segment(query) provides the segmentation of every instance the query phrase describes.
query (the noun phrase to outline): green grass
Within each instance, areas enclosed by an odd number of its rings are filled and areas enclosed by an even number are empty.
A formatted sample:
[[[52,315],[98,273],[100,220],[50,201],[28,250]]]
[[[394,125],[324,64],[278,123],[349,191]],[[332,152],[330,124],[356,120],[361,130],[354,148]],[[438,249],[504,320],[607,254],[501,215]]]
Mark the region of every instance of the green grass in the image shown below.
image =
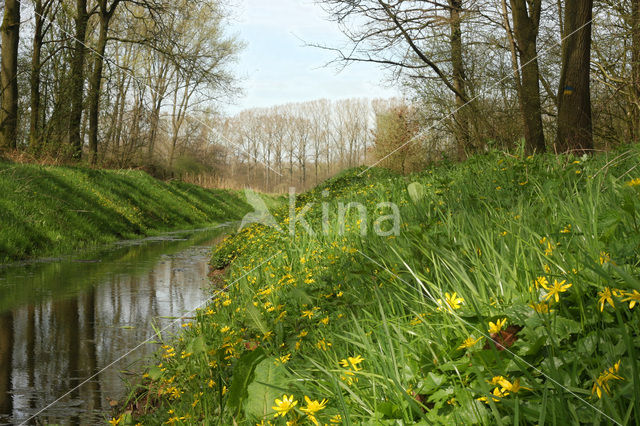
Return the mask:
[[[177,181],[165,182],[157,180],[142,171],[120,170],[96,170],[79,167],[53,167],[0,162],[0,262],[32,257],[58,254],[92,245],[107,243],[116,240],[133,238],[169,230],[194,227],[240,219],[249,209],[241,193],[221,190],[209,190]]]
[[[317,232],[322,230],[322,202],[329,202],[328,232],[309,236],[299,227],[295,238],[257,224],[228,239],[213,253],[212,266],[230,265],[226,291],[216,291],[211,306],[202,309],[179,337],[167,336],[154,364],[131,392],[139,408],[118,418],[123,423],[283,424],[288,421],[353,424],[640,424],[640,304],[630,303],[640,296],[640,232],[638,225],[640,206],[640,148],[634,147],[627,151],[582,158],[546,155],[526,158],[496,152],[474,157],[462,164],[446,164],[406,178],[381,170],[350,170],[298,198],[297,208],[316,202],[305,218]],[[399,205],[402,220],[400,236],[378,236],[373,231],[373,219],[389,212],[376,205],[387,200]],[[350,210],[343,234],[337,221],[338,203],[361,202],[369,209],[368,234],[361,236],[356,209]],[[291,394],[298,404],[281,417],[274,417],[275,400]],[[309,417],[305,397],[313,401],[327,400],[326,406]],[[490,324],[506,319],[501,332],[491,335]],[[536,284],[542,281],[549,290],[554,282],[563,283],[557,295]],[[275,217],[285,228],[288,211],[281,209]]]

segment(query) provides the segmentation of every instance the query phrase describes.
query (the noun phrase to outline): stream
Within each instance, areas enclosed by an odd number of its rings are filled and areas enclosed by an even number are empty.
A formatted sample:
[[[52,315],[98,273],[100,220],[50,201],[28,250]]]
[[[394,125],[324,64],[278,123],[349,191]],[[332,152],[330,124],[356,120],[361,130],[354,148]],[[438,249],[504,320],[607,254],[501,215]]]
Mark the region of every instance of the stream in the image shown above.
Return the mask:
[[[206,300],[210,293],[208,274],[211,248],[220,240],[224,227],[201,230],[173,232],[162,236],[121,242],[99,250],[83,252],[73,256],[0,266],[0,424],[103,424],[111,410],[110,403],[122,398],[127,392],[126,380],[136,380],[136,374],[145,366],[145,358],[157,349],[157,343],[139,344],[154,335],[154,327],[167,330],[163,335],[177,331],[182,321],[175,318],[193,315],[192,311]],[[138,346],[136,350],[125,356],[129,351]]]

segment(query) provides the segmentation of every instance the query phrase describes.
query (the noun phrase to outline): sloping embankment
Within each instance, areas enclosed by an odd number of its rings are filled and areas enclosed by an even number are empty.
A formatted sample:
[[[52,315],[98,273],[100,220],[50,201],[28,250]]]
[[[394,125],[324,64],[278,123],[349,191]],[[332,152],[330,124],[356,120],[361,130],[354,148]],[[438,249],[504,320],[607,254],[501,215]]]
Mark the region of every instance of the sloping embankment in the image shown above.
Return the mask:
[[[126,170],[96,170],[79,167],[60,167],[29,165],[0,162],[0,262],[30,257],[55,254],[96,244],[137,237],[170,230],[189,228],[239,219],[250,209],[242,194],[234,191],[206,189],[181,182],[165,182],[153,178],[145,172]]]

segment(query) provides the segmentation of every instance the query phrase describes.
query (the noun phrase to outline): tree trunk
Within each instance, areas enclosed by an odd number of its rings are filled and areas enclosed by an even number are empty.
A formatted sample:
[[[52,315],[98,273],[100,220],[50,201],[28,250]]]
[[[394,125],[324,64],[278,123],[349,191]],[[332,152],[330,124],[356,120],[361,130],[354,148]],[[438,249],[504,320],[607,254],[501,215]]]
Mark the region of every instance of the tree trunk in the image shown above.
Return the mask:
[[[0,314],[0,364],[2,367],[0,370],[0,415],[6,414],[11,415],[13,410],[13,398],[11,393],[12,389],[13,360],[14,336],[13,313],[9,311],[5,313]]]
[[[168,87],[167,82],[167,77],[169,68],[169,64],[163,58],[159,71],[155,77],[156,81],[155,87],[153,87],[151,91],[152,109],[149,135],[148,158],[148,162],[152,165],[154,158],[155,144],[159,127],[160,119],[160,113],[166,93]]]
[[[521,92],[519,98],[524,127],[525,147],[528,153],[545,152],[545,144],[542,120],[542,111],[540,94],[539,71],[537,56],[537,38],[539,27],[542,0],[510,0],[514,24],[514,30],[519,54],[521,70],[521,81],[519,85]],[[527,12],[527,2],[530,6]]]
[[[44,35],[43,30],[44,21],[42,16],[44,11],[43,9],[42,0],[36,0],[34,6],[34,17],[35,21],[34,28],[34,33],[32,47],[33,48],[31,62],[30,87],[30,121],[29,146],[32,151],[38,151],[40,143],[40,107],[41,97],[40,92],[41,52]]]
[[[0,29],[1,33],[1,58],[0,81],[2,93],[2,100],[0,108],[0,152],[9,149],[15,149],[17,144],[18,100],[18,85],[17,74],[20,16],[20,0],[6,0],[4,5],[5,7],[2,25]]]
[[[459,160],[463,160],[466,156],[466,152],[469,142],[469,124],[468,115],[465,106],[467,102],[463,56],[461,20],[462,4],[462,0],[449,0],[450,12],[450,26],[451,32],[450,39],[451,59],[453,75],[453,85],[455,89],[455,99],[456,111],[454,114],[457,154]]]
[[[88,96],[89,118],[89,137],[90,163],[95,166],[98,156],[98,135],[99,117],[100,95],[104,61],[104,56],[106,49],[108,30],[112,12],[106,9],[106,5],[101,3],[100,19],[99,36],[95,54],[94,55],[93,71],[89,83],[90,91]],[[114,5],[112,10],[116,10]]]
[[[632,138],[633,142],[637,143],[640,142],[640,0],[631,0],[632,13],[632,17],[631,21],[632,25],[632,70],[633,86],[632,90],[633,96],[633,102],[631,114],[632,126],[633,133]]]
[[[87,24],[89,17],[87,11],[87,0],[76,0],[75,35],[75,44],[71,64],[70,84],[71,88],[70,94],[71,100],[71,107],[69,119],[69,129],[68,140],[71,147],[72,158],[77,160],[81,159],[83,143],[81,136],[82,116],[84,88],[84,69],[85,53],[86,49],[85,45]]]
[[[565,38],[562,44],[562,67],[558,99],[558,128],[556,144],[556,151],[561,152],[572,151],[580,153],[592,151],[593,147],[592,120],[590,89],[590,69],[592,18],[593,0],[569,0],[565,2],[564,21]]]

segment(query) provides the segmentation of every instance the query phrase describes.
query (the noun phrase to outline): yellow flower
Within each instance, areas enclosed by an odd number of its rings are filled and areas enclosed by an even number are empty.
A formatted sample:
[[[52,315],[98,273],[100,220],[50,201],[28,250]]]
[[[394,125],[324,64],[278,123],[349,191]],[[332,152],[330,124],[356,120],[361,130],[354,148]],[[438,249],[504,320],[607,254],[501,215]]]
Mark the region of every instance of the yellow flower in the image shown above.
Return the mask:
[[[503,398],[508,395],[508,392],[504,392],[498,387],[494,388],[494,389],[492,393],[492,397],[493,401],[498,402],[499,402],[501,398]],[[483,401],[488,404],[488,398],[485,396],[478,398],[479,401]]]
[[[546,242],[545,255],[547,256],[551,256],[555,247],[550,241],[548,241]]]
[[[348,368],[352,367],[355,371],[359,371],[362,369],[361,368],[357,366],[362,362],[364,361],[364,358],[359,355],[355,357],[348,357],[347,359],[343,359],[339,361],[340,365],[344,367],[344,368]]]
[[[273,363],[277,365],[279,363],[283,364],[287,363],[290,359],[291,358],[291,354],[289,354],[276,358],[276,361]]]
[[[502,329],[506,323],[507,319],[508,318],[503,318],[502,320],[499,319],[495,321],[497,323],[489,322],[489,333],[499,333]]]
[[[328,348],[332,346],[332,343],[328,342],[323,337],[322,339],[317,341],[316,346],[319,350],[320,349],[327,352]]]
[[[120,423],[122,419],[122,417],[118,417],[120,418],[112,418],[112,419],[107,422],[112,425],[116,425]]]
[[[315,308],[314,306],[314,308],[310,310],[306,310],[302,311],[302,313],[301,317],[307,317],[310,319],[315,315],[315,311],[319,308]]]
[[[308,415],[313,415],[317,412],[325,408],[327,403],[327,399],[323,399],[320,402],[316,400],[312,401],[307,395],[304,398],[307,405],[306,407],[301,407],[300,410]]]
[[[597,394],[598,398],[602,398],[602,393],[610,394],[610,386],[608,382],[612,380],[625,380],[620,376],[618,374],[621,362],[620,360],[611,367],[601,373],[597,379],[596,379],[592,388],[592,394],[595,393]]]
[[[481,337],[477,338],[479,339],[475,339],[472,337],[468,337],[468,338],[464,340],[464,342],[457,348],[460,349],[464,349],[472,347],[483,338]]]
[[[610,254],[604,251],[601,251],[599,255],[599,261],[601,265],[603,265],[607,263],[611,263],[611,261]]]
[[[547,285],[548,285],[548,281],[546,277],[542,276],[538,276],[534,282],[534,285],[537,290],[541,285],[543,287]]]
[[[325,325],[327,325],[329,322],[329,318],[328,316],[320,320],[320,324],[321,323]]]
[[[635,178],[625,184],[630,187],[639,186],[640,184],[640,178]]]
[[[572,285],[571,283],[565,285],[566,280],[559,282],[555,279],[553,286],[544,285],[543,288],[548,292],[544,299],[544,300],[548,300],[553,297],[555,297],[555,301],[559,303],[559,293],[567,291]]]
[[[293,395],[288,396],[284,394],[281,401],[280,399],[275,399],[275,406],[272,406],[272,409],[276,411],[274,417],[280,416],[284,417],[293,407],[297,405],[297,401],[293,399]]]
[[[358,382],[358,377],[355,377],[355,373],[352,370],[348,370],[343,373],[345,374],[341,376],[341,380],[345,381],[350,387],[353,383]]]
[[[603,311],[605,303],[609,303],[615,310],[615,305],[613,299],[612,291],[609,287],[605,287],[603,291],[599,292],[598,291],[599,299],[599,303],[601,312]]]
[[[336,414],[336,415],[330,418],[330,423],[332,423],[337,424],[342,422],[342,417],[340,414]]]
[[[627,296],[626,298],[621,300],[624,302],[629,302],[629,309],[633,309],[636,304],[636,303],[640,303],[640,294],[637,290],[633,290],[633,293],[625,292],[624,295]]]
[[[517,393],[519,390],[524,389],[531,390],[528,388],[524,387],[520,385],[520,379],[516,379],[513,383],[509,382],[507,379],[503,378],[497,383],[502,387],[501,391],[506,395],[508,392],[513,393]]]
[[[445,299],[448,306],[452,309],[456,310],[460,308],[460,304],[464,303],[464,299],[459,297],[458,297],[456,292],[451,293],[453,294],[445,293]]]
[[[530,303],[529,305],[535,312],[540,313],[548,313],[554,311],[549,309],[549,304],[543,302],[541,303],[536,304]]]
[[[257,295],[265,296],[268,295],[272,293],[273,289],[271,286],[270,286],[258,291]]]
[[[496,385],[500,384],[500,382],[506,380],[503,376],[494,376],[491,381],[488,381],[489,384]]]

